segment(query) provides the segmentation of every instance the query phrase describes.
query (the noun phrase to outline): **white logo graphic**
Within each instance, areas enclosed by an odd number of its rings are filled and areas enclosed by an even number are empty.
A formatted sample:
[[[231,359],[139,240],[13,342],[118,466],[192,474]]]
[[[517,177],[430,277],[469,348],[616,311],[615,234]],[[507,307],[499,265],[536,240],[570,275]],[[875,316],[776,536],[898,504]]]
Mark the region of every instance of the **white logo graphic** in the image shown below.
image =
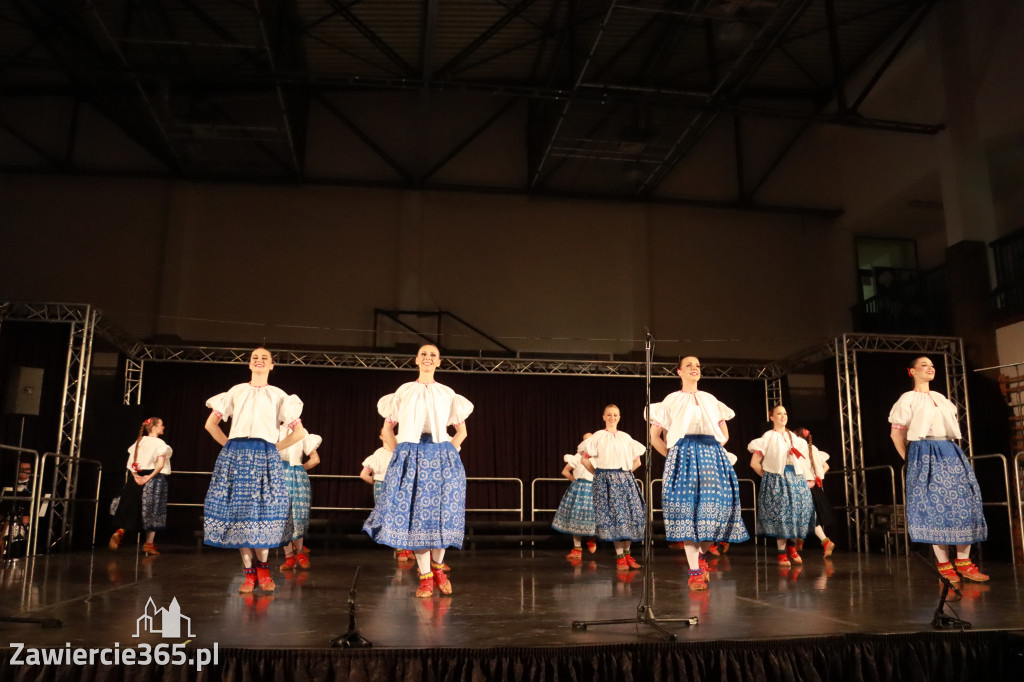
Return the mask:
[[[146,605],[143,615],[138,618],[136,632],[133,637],[139,638],[141,632],[160,634],[166,639],[175,639],[184,636],[191,638],[196,636],[191,632],[191,619],[181,614],[180,606],[174,597],[168,608],[157,609],[151,596]],[[182,635],[183,628],[188,634]]]

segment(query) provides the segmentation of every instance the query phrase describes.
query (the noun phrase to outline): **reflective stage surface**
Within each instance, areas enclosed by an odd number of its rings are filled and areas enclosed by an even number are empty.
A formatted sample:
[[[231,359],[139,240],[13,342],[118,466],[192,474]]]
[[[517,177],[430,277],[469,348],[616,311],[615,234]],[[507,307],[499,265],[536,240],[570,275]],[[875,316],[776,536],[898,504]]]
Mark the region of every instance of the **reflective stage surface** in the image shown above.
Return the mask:
[[[564,558],[565,550],[498,549],[450,551],[445,559],[452,568],[453,595],[422,600],[412,597],[418,582],[413,563],[397,564],[387,548],[364,546],[348,551],[313,548],[311,570],[280,573],[281,552],[270,553],[277,592],[244,596],[236,592],[242,577],[237,551],[162,546],[160,556],[144,558],[129,544],[115,552],[107,549],[18,560],[3,566],[0,575],[0,614],[9,617],[58,618],[65,624],[60,629],[43,629],[36,625],[0,622],[0,648],[13,641],[35,646],[106,646],[165,641],[147,625],[146,617],[178,600],[184,630],[178,640],[189,639],[197,646],[264,648],[320,648],[348,629],[348,597],[356,566],[361,568],[356,600],[358,631],[376,647],[414,648],[451,647],[561,646],[664,641],[653,629],[632,624],[573,629],[572,622],[635,617],[642,592],[642,572],[616,573],[611,547],[604,545],[574,565]],[[853,633],[928,633],[940,592],[938,579],[918,557],[840,554],[824,561],[818,547],[807,546],[804,566],[781,570],[763,548],[746,542],[713,561],[709,592],[693,593],[687,589],[684,553],[657,546],[652,564],[653,612],[662,618],[699,617],[698,626],[666,625],[684,641],[767,639]],[[992,580],[962,585],[963,598],[952,606],[977,629],[1014,629],[1024,627],[1024,579],[1011,564],[983,564]]]

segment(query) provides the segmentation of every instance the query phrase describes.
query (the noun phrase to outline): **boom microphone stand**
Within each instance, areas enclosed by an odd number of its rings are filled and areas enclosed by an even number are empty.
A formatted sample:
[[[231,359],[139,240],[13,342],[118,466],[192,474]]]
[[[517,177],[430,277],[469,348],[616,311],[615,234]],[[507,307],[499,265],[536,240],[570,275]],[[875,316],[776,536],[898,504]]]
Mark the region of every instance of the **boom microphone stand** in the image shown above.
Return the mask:
[[[636,618],[592,621],[573,621],[572,626],[574,630],[585,630],[592,625],[605,625],[634,623],[648,625],[671,641],[675,641],[677,636],[660,625],[666,623],[682,623],[690,626],[698,624],[698,617],[670,619],[661,619],[656,617],[651,606],[653,597],[653,533],[652,526],[653,516],[651,499],[646,499],[646,519],[644,536],[642,596],[637,608]],[[645,415],[649,416],[651,401],[652,356],[654,341],[650,331],[646,331],[645,346],[645,368],[646,402]],[[651,485],[652,478],[650,428],[646,428],[646,452],[648,459],[645,469],[645,490],[647,497],[651,497]]]

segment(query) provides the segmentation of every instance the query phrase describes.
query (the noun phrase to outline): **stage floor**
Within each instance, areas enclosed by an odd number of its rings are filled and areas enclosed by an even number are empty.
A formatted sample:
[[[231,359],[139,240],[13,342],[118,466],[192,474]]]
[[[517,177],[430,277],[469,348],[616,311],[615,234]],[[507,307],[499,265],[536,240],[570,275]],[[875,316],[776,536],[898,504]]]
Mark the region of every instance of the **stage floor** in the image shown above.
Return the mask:
[[[286,574],[273,570],[278,590],[271,596],[237,594],[241,573],[237,551],[164,546],[160,557],[143,558],[133,546],[16,560],[0,568],[0,613],[6,616],[62,619],[62,629],[43,629],[36,625],[0,623],[1,647],[16,641],[32,646],[131,646],[140,642],[161,643],[161,635],[143,632],[134,638],[150,597],[159,610],[176,598],[182,615],[189,618],[194,646],[258,648],[321,648],[347,629],[349,592],[356,566],[361,566],[357,597],[357,628],[376,648],[564,646],[665,641],[656,631],[633,623],[573,630],[572,620],[633,619],[642,593],[642,572],[616,573],[611,548],[605,544],[574,567],[564,558],[565,548],[537,550],[515,548],[449,551],[453,596],[415,600],[416,572],[411,563],[398,566],[386,548],[364,546],[350,551],[312,550],[312,569]],[[838,553],[824,561],[817,546],[807,548],[803,567],[781,570],[772,556],[748,543],[734,547],[714,563],[709,592],[692,594],[687,588],[684,553],[658,546],[652,563],[654,610],[660,618],[699,617],[698,626],[667,625],[682,641],[741,640],[816,637],[847,633],[927,633],[939,594],[939,581],[918,558]],[[965,583],[962,600],[953,607],[977,629],[1024,629],[1024,575],[1012,565],[988,563],[982,567],[993,577],[989,583]],[[279,550],[271,552],[272,566],[280,564]]]

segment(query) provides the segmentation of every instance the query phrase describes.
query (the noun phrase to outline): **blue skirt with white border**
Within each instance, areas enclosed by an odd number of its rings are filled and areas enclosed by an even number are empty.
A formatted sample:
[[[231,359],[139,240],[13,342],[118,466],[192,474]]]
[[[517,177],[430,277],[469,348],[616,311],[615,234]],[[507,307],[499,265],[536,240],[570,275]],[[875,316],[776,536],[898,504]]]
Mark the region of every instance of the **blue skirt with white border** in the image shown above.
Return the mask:
[[[712,435],[688,435],[678,440],[668,453],[663,475],[662,502],[666,539],[671,542],[686,541],[698,542],[711,541],[741,542],[750,539],[742,519],[738,478],[723,446]]]
[[[987,525],[983,512],[981,493],[973,469],[959,446],[954,441],[925,439],[910,442],[907,453],[906,506],[908,535],[912,541],[943,545],[962,545],[987,540]]]

